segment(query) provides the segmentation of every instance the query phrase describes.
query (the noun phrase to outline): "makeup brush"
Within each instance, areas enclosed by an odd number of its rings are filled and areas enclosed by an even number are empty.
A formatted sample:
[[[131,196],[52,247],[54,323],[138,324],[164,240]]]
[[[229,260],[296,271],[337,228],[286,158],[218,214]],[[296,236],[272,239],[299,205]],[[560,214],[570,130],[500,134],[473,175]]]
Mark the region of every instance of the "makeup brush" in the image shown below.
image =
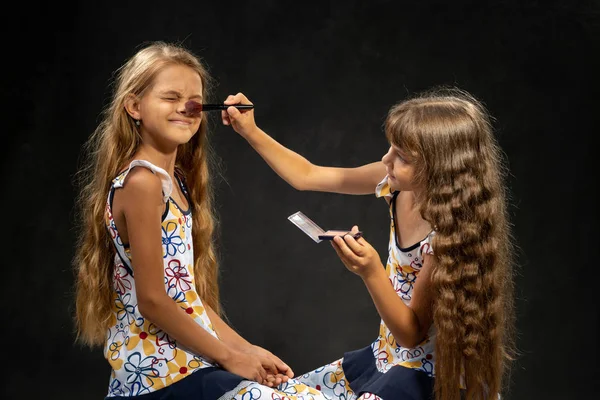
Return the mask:
[[[255,108],[253,104],[233,104],[229,105],[221,104],[202,104],[192,100],[188,100],[185,104],[186,111],[188,115],[194,116],[199,114],[204,111],[226,110],[228,107],[233,106],[240,110],[247,110]]]

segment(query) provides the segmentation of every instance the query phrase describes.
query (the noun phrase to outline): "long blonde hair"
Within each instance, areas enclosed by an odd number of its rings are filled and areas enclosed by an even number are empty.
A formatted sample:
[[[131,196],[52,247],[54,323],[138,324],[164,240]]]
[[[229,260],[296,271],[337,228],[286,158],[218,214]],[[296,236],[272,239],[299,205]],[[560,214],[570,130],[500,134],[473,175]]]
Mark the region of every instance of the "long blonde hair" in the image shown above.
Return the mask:
[[[423,194],[417,199],[422,217],[431,223],[436,232],[432,242],[434,257],[432,279],[434,324],[437,330],[435,377],[435,395],[438,400],[460,400],[460,384],[463,377],[467,399],[496,399],[502,388],[509,364],[515,355],[513,337],[514,316],[513,293],[513,255],[514,249],[507,212],[507,192],[504,181],[507,170],[503,155],[493,134],[491,118],[482,104],[467,92],[456,88],[438,88],[418,95],[391,108],[385,123],[386,136],[391,143],[404,150],[415,167],[415,184],[423,188]]]
[[[114,249],[104,223],[106,202],[112,180],[137,151],[141,139],[133,120],[125,111],[124,103],[127,95],[131,93],[141,97],[152,84],[156,75],[168,65],[182,65],[190,67],[200,75],[203,85],[203,98],[208,98],[212,79],[198,57],[180,45],[162,42],[153,42],[140,50],[116,71],[112,100],[104,111],[102,120],[84,146],[84,162],[76,177],[79,184],[78,209],[79,236],[73,263],[76,273],[76,324],[78,340],[91,346],[104,344],[113,302],[113,291],[112,282]],[[207,138],[207,119],[203,118],[198,131],[190,141],[178,148],[175,167],[182,172],[187,182],[193,219],[194,273],[196,288],[201,298],[217,313],[221,313],[218,284],[218,263],[213,241],[213,234],[216,224],[212,207],[213,194],[209,173],[213,161]]]

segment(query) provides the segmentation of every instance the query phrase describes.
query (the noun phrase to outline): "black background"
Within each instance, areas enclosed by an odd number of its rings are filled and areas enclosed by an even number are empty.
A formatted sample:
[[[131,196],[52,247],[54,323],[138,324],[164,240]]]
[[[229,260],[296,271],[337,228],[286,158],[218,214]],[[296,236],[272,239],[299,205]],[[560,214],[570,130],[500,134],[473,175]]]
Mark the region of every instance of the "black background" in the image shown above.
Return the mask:
[[[381,129],[388,107],[410,95],[436,85],[457,85],[482,99],[496,120],[495,129],[509,161],[510,214],[518,247],[517,304],[518,347],[521,353],[513,369],[510,399],[575,399],[598,395],[598,302],[596,298],[597,201],[593,138],[598,131],[598,97],[599,1],[505,1],[403,2],[399,1],[281,2],[274,1],[170,2],[148,0],[144,2],[59,4],[22,2],[3,12],[3,147],[2,172],[5,254],[3,258],[3,398],[102,398],[106,392],[110,370],[100,348],[91,350],[74,344],[72,313],[73,276],[70,262],[74,252],[74,177],[82,144],[98,123],[100,111],[109,102],[111,74],[145,42],[153,40],[179,41],[202,57],[217,83],[213,100],[222,101],[229,94],[244,92],[256,105],[256,119],[260,127],[316,164],[351,167],[380,159],[388,147]],[[341,357],[344,352],[369,344],[377,336],[379,317],[361,280],[346,270],[327,243],[314,243],[285,218],[300,209],[324,228],[347,228],[356,223],[385,260],[389,227],[386,205],[373,196],[350,196],[296,191],[279,179],[241,137],[215,119],[211,126],[212,145],[221,165],[215,175],[221,273],[222,302],[233,327],[250,341],[272,350],[301,374]]]

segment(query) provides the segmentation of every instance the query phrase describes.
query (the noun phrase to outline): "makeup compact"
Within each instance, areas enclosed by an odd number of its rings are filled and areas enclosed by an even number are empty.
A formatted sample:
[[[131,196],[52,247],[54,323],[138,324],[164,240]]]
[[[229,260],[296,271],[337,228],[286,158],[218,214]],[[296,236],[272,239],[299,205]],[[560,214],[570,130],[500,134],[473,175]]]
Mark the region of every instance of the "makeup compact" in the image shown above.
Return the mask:
[[[316,242],[318,243],[324,240],[332,240],[336,236],[343,236],[347,234],[351,234],[351,232],[347,230],[324,230],[304,214],[299,211],[287,217],[293,223],[307,235]],[[362,232],[359,231],[352,236],[356,239],[362,236]]]

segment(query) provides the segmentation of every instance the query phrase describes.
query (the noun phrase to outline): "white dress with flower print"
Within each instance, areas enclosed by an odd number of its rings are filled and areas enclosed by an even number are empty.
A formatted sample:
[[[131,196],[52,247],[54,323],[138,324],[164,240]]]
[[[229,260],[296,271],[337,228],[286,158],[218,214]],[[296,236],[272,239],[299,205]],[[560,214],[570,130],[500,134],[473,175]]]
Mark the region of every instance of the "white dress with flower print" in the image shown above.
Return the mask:
[[[160,389],[185,377],[197,369],[215,365],[181,347],[167,334],[142,316],[139,311],[129,248],[121,240],[112,215],[112,200],[115,190],[122,187],[129,172],[134,166],[142,166],[150,169],[161,178],[165,203],[165,210],[162,220],[162,233],[165,289],[169,296],[187,312],[194,321],[212,335],[217,337],[201,300],[195,290],[193,268],[194,264],[191,233],[192,225],[191,213],[181,209],[170,197],[172,190],[172,182],[166,171],[144,160],[133,160],[128,169],[115,178],[106,205],[105,222],[116,249],[113,278],[113,311],[104,349],[106,357],[112,368],[108,396],[134,396],[149,393]]]

